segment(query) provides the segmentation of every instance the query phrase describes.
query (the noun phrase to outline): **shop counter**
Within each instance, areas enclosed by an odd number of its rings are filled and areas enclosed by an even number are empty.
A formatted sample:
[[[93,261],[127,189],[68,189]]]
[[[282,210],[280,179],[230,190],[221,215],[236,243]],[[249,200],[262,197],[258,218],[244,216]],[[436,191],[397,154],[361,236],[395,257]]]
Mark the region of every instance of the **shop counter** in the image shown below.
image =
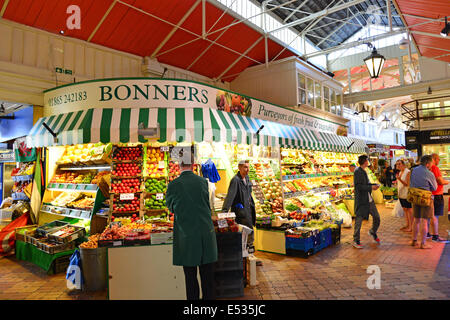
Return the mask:
[[[49,274],[53,273],[52,265],[56,259],[65,256],[71,256],[75,250],[75,249],[70,250],[53,254],[49,254],[39,249],[35,246],[30,243],[22,242],[24,241],[17,240],[16,243],[15,253],[18,260],[22,260],[30,262],[38,266],[44,270]]]
[[[114,247],[108,248],[108,273],[109,277],[108,286],[108,298],[111,300],[185,300],[186,296],[184,274],[182,266],[172,266],[172,244],[161,245],[136,246],[120,247]]]
[[[255,228],[255,237],[254,241],[255,249],[259,251],[263,251],[281,254],[286,254],[285,235],[284,231],[266,229]]]

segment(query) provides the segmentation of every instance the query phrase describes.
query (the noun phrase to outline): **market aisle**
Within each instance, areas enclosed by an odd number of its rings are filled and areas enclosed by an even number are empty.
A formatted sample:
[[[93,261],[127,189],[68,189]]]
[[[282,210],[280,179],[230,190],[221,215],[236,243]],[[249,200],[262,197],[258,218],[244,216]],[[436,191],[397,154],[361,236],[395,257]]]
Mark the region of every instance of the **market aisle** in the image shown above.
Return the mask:
[[[259,285],[254,288],[246,288],[244,299],[424,299],[450,299],[450,276],[448,270],[450,263],[450,244],[434,244],[433,250],[419,250],[408,246],[409,237],[398,229],[403,225],[403,219],[392,217],[391,210],[379,206],[382,222],[379,235],[383,242],[380,247],[368,242],[369,238],[367,234],[369,224],[364,222],[362,232],[362,242],[366,247],[361,251],[350,246],[352,229],[343,229],[341,244],[326,249],[307,259],[288,257],[280,255],[258,252],[257,256],[261,258],[265,265],[257,268]],[[17,261],[14,257],[0,258],[0,299],[52,299],[56,300],[71,299],[106,299],[106,292],[87,293],[69,292],[66,287],[65,274],[48,275],[32,263]],[[365,286],[368,275],[365,271],[369,265],[378,265],[381,269],[381,290],[370,290]],[[446,216],[441,219],[441,236],[450,226]]]
[[[290,257],[267,253],[258,252],[257,256],[262,260],[264,265],[257,268],[257,277],[259,284],[256,288],[245,288],[245,299],[381,299],[450,299],[450,276],[449,272],[450,258],[450,244],[442,244],[432,243],[434,249],[428,250],[421,250],[413,248],[408,245],[410,235],[398,230],[404,223],[403,218],[392,217],[392,210],[380,205],[379,209],[382,221],[378,235],[382,241],[381,247],[371,243],[367,233],[372,221],[364,222],[361,234],[361,242],[366,247],[362,250],[355,249],[351,245],[353,229],[343,229],[340,245],[332,246],[306,259]],[[366,272],[368,265],[378,265],[381,270],[381,290],[369,290],[366,285],[366,281],[369,276]],[[450,229],[450,225],[446,215],[440,219],[440,235],[444,235]]]

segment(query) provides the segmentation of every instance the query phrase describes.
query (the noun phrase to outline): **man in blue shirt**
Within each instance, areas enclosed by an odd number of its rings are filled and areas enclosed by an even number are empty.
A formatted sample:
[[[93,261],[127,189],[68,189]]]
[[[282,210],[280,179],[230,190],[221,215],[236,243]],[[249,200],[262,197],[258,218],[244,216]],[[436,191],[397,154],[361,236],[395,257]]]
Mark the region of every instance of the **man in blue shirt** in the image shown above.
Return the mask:
[[[433,164],[433,158],[429,155],[424,155],[420,161],[420,165],[414,168],[412,171],[410,179],[410,188],[418,188],[430,191],[435,191],[437,188],[437,182],[435,176],[430,170]],[[428,226],[428,219],[432,218],[434,214],[433,201],[431,201],[431,206],[419,206],[414,204],[412,205],[414,218],[413,227],[413,238],[411,244],[414,247],[417,243],[417,236],[419,232],[419,227],[420,225],[421,237],[420,249],[430,249],[431,247],[424,242],[426,242],[426,238]]]

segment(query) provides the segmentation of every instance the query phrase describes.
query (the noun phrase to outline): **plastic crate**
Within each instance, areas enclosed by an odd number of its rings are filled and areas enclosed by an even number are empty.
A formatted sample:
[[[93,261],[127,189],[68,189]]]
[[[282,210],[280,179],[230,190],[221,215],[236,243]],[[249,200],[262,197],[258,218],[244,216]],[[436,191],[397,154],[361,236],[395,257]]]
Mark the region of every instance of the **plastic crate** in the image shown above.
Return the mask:
[[[305,252],[307,252],[314,249],[314,247],[318,246],[320,241],[320,238],[317,234],[316,236],[312,236],[307,238],[293,238],[287,237],[286,240],[286,249],[290,249],[297,250]]]
[[[67,243],[77,239],[80,238],[84,237],[86,235],[86,231],[84,227],[76,226],[69,226],[74,228],[74,232],[73,232],[69,235],[62,237],[59,235],[62,228],[54,232],[48,234],[48,238],[58,243]]]
[[[66,255],[58,258],[54,260],[53,264],[53,268],[54,274],[63,273],[65,273],[69,265],[70,261],[70,255]]]
[[[224,259],[220,259],[220,256],[217,262],[215,264],[215,270],[216,272],[227,271],[238,271],[242,270],[244,266],[243,262],[242,253],[240,259],[228,259],[230,260]]]
[[[237,271],[215,272],[215,280],[216,298],[227,298],[238,297],[243,296],[244,292],[244,270],[235,270]]]
[[[332,244],[338,244],[340,243],[341,233],[341,225],[339,225],[339,228],[335,229],[331,229],[332,235]]]
[[[314,247],[315,252],[317,252],[331,245],[332,243],[332,233],[330,228],[324,230],[319,233],[319,237],[320,239],[318,245]]]
[[[219,252],[226,251],[234,250],[238,250],[242,251],[242,233],[240,232],[226,232],[224,233],[216,233],[216,237],[218,250]]]

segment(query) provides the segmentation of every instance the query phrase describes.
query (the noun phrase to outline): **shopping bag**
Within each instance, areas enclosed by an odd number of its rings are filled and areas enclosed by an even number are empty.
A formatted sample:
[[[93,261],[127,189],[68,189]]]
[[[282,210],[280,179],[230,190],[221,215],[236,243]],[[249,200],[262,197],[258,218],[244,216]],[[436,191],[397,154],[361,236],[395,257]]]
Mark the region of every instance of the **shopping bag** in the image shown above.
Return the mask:
[[[69,266],[66,273],[67,287],[70,290],[78,289],[81,290],[82,286],[82,281],[81,260],[80,252],[77,248],[74,253],[72,255],[70,259]]]
[[[395,217],[402,217],[404,216],[404,212],[400,202],[398,199],[398,202],[397,200],[394,208],[392,214]]]
[[[252,233],[253,231],[252,229],[244,225],[239,225],[239,229],[242,233],[242,254],[243,258],[248,257],[249,255],[247,248],[247,241],[248,235]]]

